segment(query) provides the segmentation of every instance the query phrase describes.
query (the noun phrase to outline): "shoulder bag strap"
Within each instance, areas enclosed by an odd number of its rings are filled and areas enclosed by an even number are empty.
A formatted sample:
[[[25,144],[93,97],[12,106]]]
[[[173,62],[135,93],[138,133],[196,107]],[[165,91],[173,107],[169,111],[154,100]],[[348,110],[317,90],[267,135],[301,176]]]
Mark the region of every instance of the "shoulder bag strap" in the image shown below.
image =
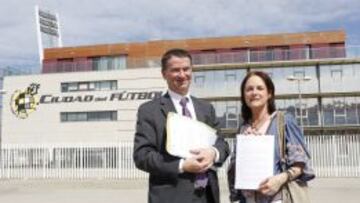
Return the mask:
[[[285,112],[279,111],[277,113],[277,121],[278,135],[279,151],[280,149],[281,164],[282,170],[285,171],[286,169],[285,150],[286,146],[285,131],[285,124],[284,117],[284,113]]]

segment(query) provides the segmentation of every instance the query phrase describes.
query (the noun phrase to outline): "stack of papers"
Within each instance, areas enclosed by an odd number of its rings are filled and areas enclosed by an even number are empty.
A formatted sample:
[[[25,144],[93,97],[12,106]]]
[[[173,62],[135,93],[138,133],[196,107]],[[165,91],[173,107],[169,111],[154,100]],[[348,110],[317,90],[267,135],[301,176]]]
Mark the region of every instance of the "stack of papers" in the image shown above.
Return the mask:
[[[236,189],[257,190],[261,182],[270,177],[273,176],[274,160],[274,135],[264,135],[260,136],[252,135],[237,135],[236,150],[236,154],[235,187]]]
[[[193,156],[190,152],[191,149],[205,148],[209,147],[215,144],[216,138],[217,140],[216,130],[205,124],[201,122],[176,113],[170,112],[167,117],[167,121],[166,128],[167,132],[166,149],[169,154],[183,158],[187,158]]]

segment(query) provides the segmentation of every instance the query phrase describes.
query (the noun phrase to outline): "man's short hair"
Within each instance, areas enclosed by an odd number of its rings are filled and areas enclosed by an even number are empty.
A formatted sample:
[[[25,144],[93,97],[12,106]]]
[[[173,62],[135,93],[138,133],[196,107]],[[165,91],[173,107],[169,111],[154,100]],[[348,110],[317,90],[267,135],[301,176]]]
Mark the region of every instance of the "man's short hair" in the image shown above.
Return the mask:
[[[167,66],[167,63],[170,59],[173,56],[181,58],[189,58],[190,60],[191,66],[192,64],[192,58],[189,52],[183,49],[176,48],[168,50],[165,54],[163,54],[161,61],[161,65],[162,69],[161,70],[162,72],[166,70]]]

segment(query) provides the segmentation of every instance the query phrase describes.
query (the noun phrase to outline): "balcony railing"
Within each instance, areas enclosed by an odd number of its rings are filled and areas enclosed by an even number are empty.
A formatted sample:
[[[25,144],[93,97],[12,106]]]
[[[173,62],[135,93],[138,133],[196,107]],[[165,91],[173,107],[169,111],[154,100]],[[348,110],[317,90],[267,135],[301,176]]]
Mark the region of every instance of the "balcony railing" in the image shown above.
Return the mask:
[[[246,63],[280,61],[310,60],[315,59],[326,59],[343,58],[347,58],[347,53],[351,53],[350,56],[353,57],[359,57],[360,53],[360,47],[351,47],[347,48],[343,47],[323,47],[325,48],[297,49],[273,49],[258,51],[260,50],[242,50],[233,52],[215,53],[198,53],[193,55],[193,60],[194,64],[199,65],[207,64],[236,63]]]

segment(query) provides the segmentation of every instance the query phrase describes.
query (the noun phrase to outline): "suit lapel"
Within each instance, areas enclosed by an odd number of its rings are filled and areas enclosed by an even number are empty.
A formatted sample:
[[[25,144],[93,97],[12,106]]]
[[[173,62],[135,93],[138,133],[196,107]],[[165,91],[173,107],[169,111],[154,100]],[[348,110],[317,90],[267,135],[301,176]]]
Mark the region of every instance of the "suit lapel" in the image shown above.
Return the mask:
[[[162,96],[160,100],[161,110],[163,113],[166,119],[168,113],[171,112],[175,112],[176,114],[176,110],[174,104],[172,102],[168,93],[166,93],[166,94]]]
[[[204,109],[203,109],[201,104],[198,99],[194,98],[196,97],[191,96],[192,101],[194,106],[195,114],[196,112],[196,117],[198,121],[205,122],[206,118],[205,120],[205,113]]]

